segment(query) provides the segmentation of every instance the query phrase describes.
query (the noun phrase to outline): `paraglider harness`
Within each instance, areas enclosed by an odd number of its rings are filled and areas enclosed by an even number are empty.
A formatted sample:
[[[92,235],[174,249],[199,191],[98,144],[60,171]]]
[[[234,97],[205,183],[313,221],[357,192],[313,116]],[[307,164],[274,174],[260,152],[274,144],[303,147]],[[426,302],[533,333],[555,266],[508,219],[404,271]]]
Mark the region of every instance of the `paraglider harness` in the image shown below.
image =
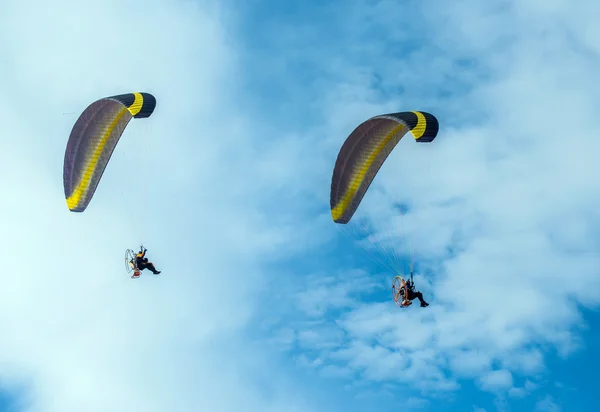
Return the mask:
[[[409,291],[413,292],[415,291],[415,287],[413,279],[413,275],[411,271],[410,277],[411,278],[406,281],[406,285]],[[405,293],[404,288],[402,288],[401,293],[404,297]]]

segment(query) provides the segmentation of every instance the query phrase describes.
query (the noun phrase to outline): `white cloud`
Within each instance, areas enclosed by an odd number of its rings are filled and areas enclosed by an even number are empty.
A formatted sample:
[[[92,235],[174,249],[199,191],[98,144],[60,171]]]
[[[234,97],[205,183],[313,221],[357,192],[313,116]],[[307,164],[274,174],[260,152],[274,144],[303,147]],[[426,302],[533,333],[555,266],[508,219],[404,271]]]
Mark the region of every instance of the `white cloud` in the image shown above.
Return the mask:
[[[416,410],[424,408],[428,405],[428,401],[424,399],[420,398],[413,397],[409,397],[404,406],[406,408],[412,410]]]
[[[308,286],[305,290],[298,294],[297,298],[299,310],[311,317],[320,317],[326,314],[330,310],[347,308],[356,306],[359,296],[381,288],[379,284],[363,271],[350,271],[343,274],[343,277],[329,275],[322,273],[308,276],[302,282],[307,284]]]
[[[485,371],[489,370],[492,362],[492,360],[489,354],[475,351],[463,351],[455,354],[452,358],[450,364],[451,368],[458,374],[470,377],[478,375]]]
[[[536,403],[535,408],[535,412],[559,412],[562,410],[561,408],[554,400],[551,395],[547,395],[547,396],[541,399]]]
[[[512,374],[506,370],[497,370],[488,373],[480,378],[480,383],[483,389],[490,392],[502,392],[506,391],[511,388],[512,388],[513,382]]]

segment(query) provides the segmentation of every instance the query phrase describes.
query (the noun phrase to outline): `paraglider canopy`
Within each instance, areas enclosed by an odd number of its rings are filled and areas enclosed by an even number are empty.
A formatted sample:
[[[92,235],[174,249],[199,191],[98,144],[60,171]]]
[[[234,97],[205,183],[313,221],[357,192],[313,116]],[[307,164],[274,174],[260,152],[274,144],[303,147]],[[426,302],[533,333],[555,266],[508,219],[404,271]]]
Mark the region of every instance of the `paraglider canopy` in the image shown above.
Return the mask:
[[[335,223],[344,224],[349,222],[356,211],[373,180],[386,159],[404,135],[410,131],[417,142],[432,142],[437,135],[439,128],[438,120],[430,113],[414,111],[412,112],[402,112],[376,116],[369,119],[362,123],[351,133],[342,146],[338,155],[332,176],[330,196],[330,204],[332,217]]]
[[[85,109],[76,122],[70,134],[65,153],[63,172],[63,183],[66,202],[70,212],[82,212],[86,209],[94,194],[101,178],[113,152],[123,132],[132,118],[147,118],[153,114],[156,104],[156,99],[152,94],[135,92],[104,98],[93,103]]]

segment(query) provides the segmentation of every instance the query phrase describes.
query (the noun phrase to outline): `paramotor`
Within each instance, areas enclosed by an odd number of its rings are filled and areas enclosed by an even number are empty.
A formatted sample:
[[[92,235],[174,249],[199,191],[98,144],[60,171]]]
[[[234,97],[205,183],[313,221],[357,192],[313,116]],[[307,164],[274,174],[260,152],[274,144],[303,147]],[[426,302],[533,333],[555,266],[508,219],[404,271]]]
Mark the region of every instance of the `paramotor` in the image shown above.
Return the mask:
[[[132,271],[133,273],[131,276],[132,279],[139,278],[141,273],[136,264],[135,256],[135,252],[134,251],[130,249],[126,249],[125,256],[125,265],[126,271],[129,275]]]
[[[400,275],[394,277],[392,284],[392,296],[395,303],[398,307],[405,308],[410,306],[411,301],[407,306],[402,303],[405,299],[406,293],[403,286],[404,280]]]

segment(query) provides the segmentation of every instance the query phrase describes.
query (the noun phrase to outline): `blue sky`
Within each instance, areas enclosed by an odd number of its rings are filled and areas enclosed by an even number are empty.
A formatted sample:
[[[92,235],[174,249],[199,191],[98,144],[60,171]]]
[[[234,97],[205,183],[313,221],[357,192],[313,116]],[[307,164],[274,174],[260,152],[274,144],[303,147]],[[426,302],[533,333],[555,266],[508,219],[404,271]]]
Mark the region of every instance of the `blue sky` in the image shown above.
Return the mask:
[[[441,411],[527,411],[594,410],[599,318],[600,277],[597,151],[598,55],[597,2],[582,0],[575,10],[568,1],[343,1],[321,2],[136,0],[129,2],[8,2],[0,4],[0,78],[4,79],[0,94],[0,173],[5,201],[0,206],[4,268],[0,296],[0,411],[50,412],[128,410],[303,412],[422,410]],[[399,311],[389,299],[391,276],[330,221],[328,196],[331,171],[343,139],[362,121],[378,113],[422,109],[436,114],[442,129],[429,148],[402,140],[374,182],[357,215],[374,225],[374,235],[386,228],[408,238],[417,266],[416,279],[432,306]],[[76,115],[96,98],[138,90],[153,93],[159,102],[151,119],[132,122],[118,146],[90,207],[82,215],[67,212],[61,181],[64,147]],[[123,271],[122,252],[143,242],[163,275],[131,281]],[[37,250],[41,264],[25,264]],[[407,207],[400,221],[397,205]]]

